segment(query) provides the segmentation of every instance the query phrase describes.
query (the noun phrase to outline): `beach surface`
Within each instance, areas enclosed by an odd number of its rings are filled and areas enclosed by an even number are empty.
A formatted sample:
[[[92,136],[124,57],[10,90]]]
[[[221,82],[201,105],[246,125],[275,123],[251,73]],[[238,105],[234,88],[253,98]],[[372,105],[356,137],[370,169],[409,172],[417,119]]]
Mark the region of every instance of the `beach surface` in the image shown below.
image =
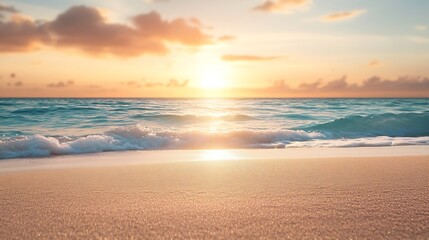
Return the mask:
[[[20,159],[0,161],[0,239],[78,239],[185,238],[302,239],[326,238],[353,239],[371,238],[408,239],[429,239],[429,147],[410,147],[331,149],[236,150],[127,152],[68,156],[40,159]]]

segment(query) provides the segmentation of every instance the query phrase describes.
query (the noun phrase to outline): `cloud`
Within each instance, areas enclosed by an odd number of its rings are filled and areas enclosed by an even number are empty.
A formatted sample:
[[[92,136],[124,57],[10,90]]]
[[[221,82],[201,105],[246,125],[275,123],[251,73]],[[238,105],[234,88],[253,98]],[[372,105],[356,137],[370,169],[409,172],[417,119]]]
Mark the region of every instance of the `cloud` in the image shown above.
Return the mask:
[[[0,13],[3,12],[14,13],[18,13],[18,10],[12,6],[10,6],[2,5],[0,2]]]
[[[47,85],[47,87],[54,88],[59,88],[68,87],[74,85],[74,80],[69,80],[67,81],[59,81],[55,83],[51,83]]]
[[[406,39],[415,43],[422,44],[428,44],[429,42],[429,38],[425,37],[417,36],[405,36]]]
[[[347,78],[348,77],[344,76],[340,78],[326,83],[325,85],[318,87],[320,90],[325,91],[344,91],[353,88],[357,87],[356,86],[355,84],[350,84],[346,82]],[[316,89],[317,91],[317,88]]]
[[[368,65],[370,67],[378,67],[382,65],[382,62],[378,60],[373,60],[369,62]]]
[[[141,84],[139,82],[135,81],[130,81],[125,84],[129,87],[136,88],[140,88],[141,86]]]
[[[0,17],[0,52],[23,52],[33,50],[40,46],[42,42],[46,41],[48,37],[47,33],[43,24],[34,21],[28,18],[15,14],[10,17],[8,21],[2,21]]]
[[[219,36],[218,41],[222,41],[222,42],[235,40],[237,38],[234,36],[229,35],[225,35],[220,37]]]
[[[163,87],[164,85],[163,83],[157,82],[147,82],[145,85],[145,87],[149,88],[156,87]]]
[[[417,31],[423,32],[427,30],[429,28],[425,25],[417,25],[413,28]]]
[[[9,87],[13,87],[11,86],[16,87],[20,87],[24,85],[25,84],[21,81],[17,81],[15,82],[8,82],[6,85]]]
[[[375,76],[368,79],[364,81],[362,85],[357,87],[363,91],[425,91],[429,92],[429,77],[411,76],[401,76],[394,80],[384,79]]]
[[[166,87],[179,88],[183,88],[187,86],[189,82],[189,80],[185,80],[181,82],[175,79],[170,79],[168,83],[165,85]]]
[[[299,85],[299,88],[302,89],[306,89],[307,91],[310,90],[314,90],[312,91],[319,89],[322,84],[322,80],[317,80],[317,81],[310,83],[303,83]],[[285,85],[285,83],[282,84]],[[275,87],[275,84],[274,85]]]
[[[267,56],[269,57],[250,55],[225,55],[220,58],[224,61],[263,61],[268,61],[277,59],[280,57],[272,56]]]
[[[326,22],[334,22],[348,20],[354,18],[363,14],[368,10],[362,9],[361,10],[345,11],[332,13],[325,15],[320,18],[321,21]]]
[[[175,79],[170,79],[169,81],[165,83],[159,82],[152,82],[144,80],[142,80],[143,84],[137,81],[132,81],[121,83],[124,84],[128,87],[133,88],[140,88],[144,86],[144,87],[149,88],[155,88],[159,87],[170,88],[183,88],[188,86],[189,80],[180,81]]]
[[[132,27],[127,25],[107,23],[97,9],[83,6],[69,8],[65,13],[59,15],[54,21],[49,24],[49,31],[55,35],[56,43],[55,45],[59,47],[69,47],[76,48],[91,54],[109,54],[126,57],[143,55],[144,54],[166,54],[168,51],[166,43],[176,43],[189,46],[197,46],[210,44],[212,40],[210,36],[206,35],[198,28],[183,19],[177,19],[170,21],[163,20],[159,14],[155,12],[151,12],[147,14],[141,14],[132,18]]]
[[[268,92],[292,96],[311,97],[327,96],[334,97],[409,97],[422,96],[429,97],[429,77],[413,76],[402,76],[395,79],[385,79],[375,76],[364,80],[361,84],[349,83],[347,80],[347,76],[343,76],[340,78],[332,80],[325,83],[321,80],[302,84],[295,88],[288,86],[285,80],[276,81],[264,91]]]
[[[275,12],[292,13],[298,10],[302,10],[307,8],[312,2],[312,0],[268,0],[263,3],[253,8],[254,10],[268,12]]]
[[[97,56],[102,55],[112,55],[120,57],[133,57],[148,54],[162,55],[169,52],[168,44],[177,44],[194,47],[213,44],[213,38],[203,32],[200,26],[193,21],[180,18],[165,21],[156,11],[131,17],[131,22],[127,24],[108,22],[98,9],[85,6],[75,6],[58,15],[54,20],[43,22],[26,19],[15,19],[11,18],[7,21],[0,21],[0,52],[30,51],[36,49],[38,45],[55,46],[53,47],[75,49],[88,54]]]

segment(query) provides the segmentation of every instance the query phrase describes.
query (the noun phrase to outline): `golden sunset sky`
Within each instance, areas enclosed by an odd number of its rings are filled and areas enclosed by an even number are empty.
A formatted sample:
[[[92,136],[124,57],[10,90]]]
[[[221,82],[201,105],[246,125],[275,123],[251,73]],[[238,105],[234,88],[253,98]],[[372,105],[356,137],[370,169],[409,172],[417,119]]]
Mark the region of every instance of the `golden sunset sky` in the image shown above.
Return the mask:
[[[200,0],[81,0],[50,1],[46,0],[16,0],[12,1],[0,1],[0,97],[429,97],[429,1],[379,0],[220,0],[216,1]]]

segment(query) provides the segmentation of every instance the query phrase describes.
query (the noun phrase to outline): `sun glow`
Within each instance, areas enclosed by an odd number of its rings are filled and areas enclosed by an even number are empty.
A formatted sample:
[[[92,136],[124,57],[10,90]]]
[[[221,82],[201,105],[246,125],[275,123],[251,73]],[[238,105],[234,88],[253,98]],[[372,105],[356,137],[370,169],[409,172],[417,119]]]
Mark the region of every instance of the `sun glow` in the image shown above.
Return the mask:
[[[226,82],[224,74],[221,69],[215,67],[209,66],[208,66],[203,69],[202,69],[200,77],[200,87],[208,89],[212,89],[223,88],[226,86]]]
[[[237,156],[230,150],[224,149],[220,149],[218,150],[207,150],[203,151],[201,155],[202,159],[206,160],[207,161],[227,160],[233,160],[237,158]]]
[[[224,88],[229,86],[228,80],[229,76],[229,66],[225,63],[219,60],[219,58],[211,55],[207,56],[202,56],[200,62],[202,63],[197,68],[197,74],[198,84],[200,88],[209,89],[215,89]]]

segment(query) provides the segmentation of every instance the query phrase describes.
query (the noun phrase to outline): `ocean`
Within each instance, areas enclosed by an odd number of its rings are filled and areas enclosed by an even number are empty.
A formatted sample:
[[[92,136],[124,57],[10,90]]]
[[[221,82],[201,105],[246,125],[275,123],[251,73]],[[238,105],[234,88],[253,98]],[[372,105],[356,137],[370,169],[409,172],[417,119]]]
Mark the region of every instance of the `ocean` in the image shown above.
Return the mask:
[[[236,148],[243,149],[266,148],[364,147],[411,145],[429,145],[429,99],[0,99],[0,158],[45,157],[59,155],[135,150],[200,149],[215,149]]]

